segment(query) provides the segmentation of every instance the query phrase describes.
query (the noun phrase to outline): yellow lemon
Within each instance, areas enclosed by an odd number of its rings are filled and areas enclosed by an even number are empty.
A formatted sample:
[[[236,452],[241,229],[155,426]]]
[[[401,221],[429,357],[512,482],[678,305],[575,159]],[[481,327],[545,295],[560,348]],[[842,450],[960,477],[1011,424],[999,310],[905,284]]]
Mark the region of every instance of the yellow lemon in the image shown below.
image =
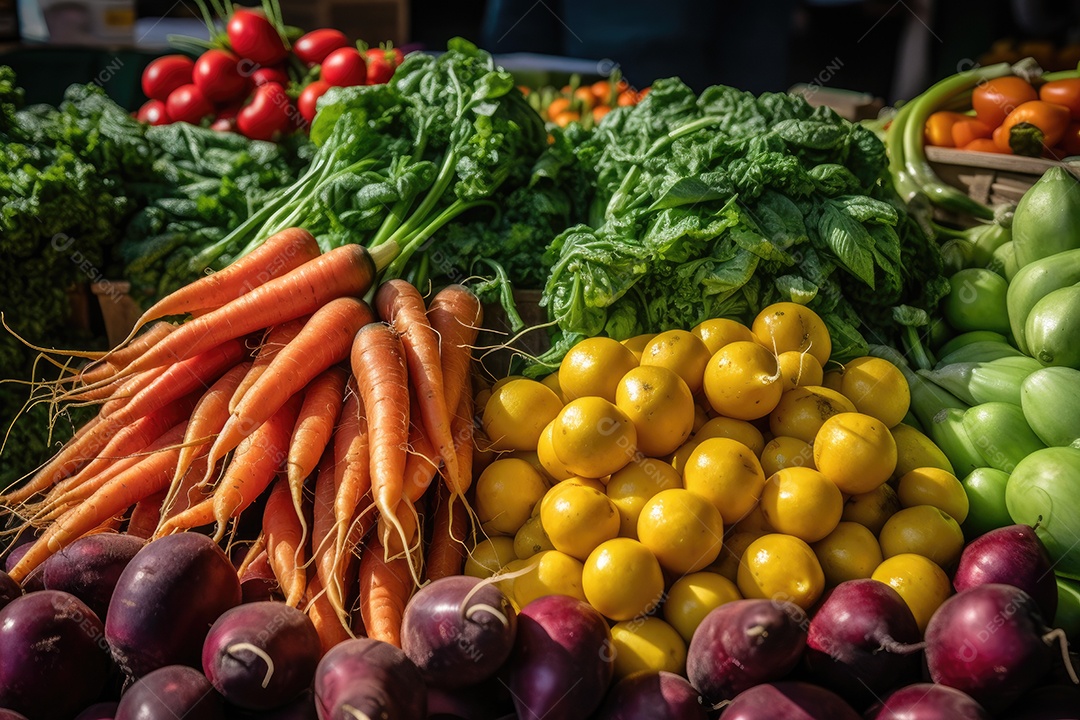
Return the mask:
[[[585,601],[585,596],[582,587],[583,562],[557,550],[547,550],[531,557],[524,567],[533,567],[529,572],[516,578],[514,582],[514,593],[519,604],[523,607],[533,600],[550,595],[566,595]]]
[[[552,441],[555,424],[553,419],[543,430],[539,438],[536,451],[537,459],[547,476],[556,482],[564,480],[574,475],[556,455]]]
[[[643,365],[627,372],[618,383],[615,404],[628,416],[635,427],[638,451],[649,457],[659,457],[675,451],[690,435],[694,421],[694,401],[690,390],[680,376],[668,367]]]
[[[958,523],[963,523],[967,517],[969,509],[969,501],[963,486],[953,473],[934,467],[923,467],[912,470],[901,477],[897,489],[897,494],[900,504],[906,508],[922,505],[929,505],[939,508],[950,516]]]
[[[721,416],[709,419],[694,435],[693,440],[697,443],[712,437],[722,437],[736,440],[744,444],[756,455],[760,455],[765,445],[765,440],[760,430],[752,424],[747,421]]]
[[[876,418],[890,428],[900,423],[907,413],[910,405],[910,389],[902,372],[894,365],[885,359],[874,357],[862,357],[847,363],[842,376],[840,392],[852,401],[858,411]]]
[[[535,450],[543,428],[556,417],[563,405],[558,396],[548,387],[537,381],[526,379],[514,379],[493,390],[490,397],[484,406],[482,425],[492,449],[501,451],[512,450]]]
[[[939,508],[929,505],[920,505],[902,509],[893,515],[882,528],[878,538],[884,558],[907,553],[923,555],[942,568],[951,568],[958,562],[964,546],[963,533],[957,521]]]
[[[827,420],[841,413],[856,411],[854,405],[846,398],[838,393],[821,386],[802,386],[784,392],[777,406],[769,415],[769,427],[773,435],[794,437],[812,445],[818,432]]]
[[[694,632],[708,613],[721,605],[743,598],[733,581],[715,572],[697,572],[681,577],[672,584],[663,606],[664,618],[688,644]]]
[[[527,559],[542,552],[555,549],[544,530],[539,514],[533,514],[525,521],[514,536],[514,550],[518,559]]]
[[[811,548],[803,541],[790,535],[775,533],[762,536],[751,543],[744,552],[737,573],[737,585],[744,597],[769,599],[775,601],[789,601],[805,610],[810,608],[822,594],[825,580],[821,566]]]
[[[655,333],[647,333],[634,336],[621,341],[621,343],[633,353],[636,359],[640,362],[641,356],[645,348],[656,335]]]
[[[719,554],[722,545],[724,528],[720,513],[710,501],[703,497],[683,488],[674,488],[661,491],[647,501],[640,514],[637,526],[637,537],[657,558],[663,568],[674,574],[684,574],[700,570],[713,562]]]
[[[708,499],[720,512],[725,525],[732,525],[750,512],[757,503],[765,484],[765,477],[758,459],[746,445],[728,438],[709,438],[699,443],[688,459],[683,474],[684,487]]]
[[[815,357],[822,366],[828,361],[832,347],[828,330],[822,318],[806,306],[790,302],[780,302],[769,306],[760,311],[751,326],[752,332],[762,345],[777,354],[791,351],[808,352]]]
[[[742,420],[752,420],[767,416],[777,405],[783,391],[782,378],[774,355],[759,344],[752,342],[735,342],[724,346],[711,357],[706,367],[704,378],[704,389],[710,405],[718,414]]]
[[[563,394],[559,380],[559,373],[557,371],[549,374],[540,380],[540,382],[551,389],[559,398],[564,405],[567,400]]]
[[[600,543],[618,536],[620,524],[618,512],[605,494],[587,486],[560,483],[560,487],[541,506],[540,518],[544,529],[554,548],[582,560]]]
[[[821,386],[823,379],[823,370],[821,364],[816,357],[807,352],[793,351],[779,353],[777,359],[779,368],[783,377],[785,390],[800,386]]]
[[[618,680],[636,672],[659,672],[664,671],[682,675],[685,671],[687,652],[687,643],[671,625],[658,617],[646,617],[616,623],[611,629],[614,660],[614,678]]]
[[[637,452],[637,432],[631,419],[613,403],[599,397],[589,396],[572,400],[557,413],[552,433],[552,447],[556,456],[568,470],[579,476],[598,478],[612,474],[627,464]]]
[[[698,336],[684,330],[669,330],[659,334],[650,341],[643,350],[640,361],[642,366],[659,366],[673,371],[683,379],[692,394],[698,393],[702,387],[705,368],[711,356],[707,346]]]
[[[896,492],[890,484],[883,484],[866,493],[849,496],[845,503],[844,510],[841,517],[842,521],[849,521],[861,524],[877,537],[887,520],[901,508]]]
[[[926,626],[934,612],[952,593],[951,581],[941,567],[922,555],[907,553],[887,558],[876,568],[871,577],[888,585],[898,592],[914,615],[920,631],[925,631]]]
[[[926,435],[917,429],[909,425],[901,423],[889,428],[897,447],[897,464],[893,477],[897,479],[917,468],[935,467],[954,474],[954,469],[942,450]]]
[[[743,530],[734,530],[725,537],[719,558],[711,565],[709,569],[721,575],[734,583],[737,582],[738,572],[746,548],[757,539],[773,531]]]
[[[806,467],[813,468],[813,453],[812,446],[803,440],[788,436],[776,436],[767,443],[760,454],[760,459],[763,470],[767,477],[782,469],[794,467]]]
[[[733,342],[755,342],[755,337],[748,327],[734,320],[723,318],[714,318],[703,321],[693,328],[691,332],[704,342],[710,354],[714,354],[724,346]]]
[[[658,608],[664,597],[664,579],[660,564],[652,553],[638,541],[627,538],[616,538],[602,543],[593,550],[584,563],[582,585],[587,601],[603,615],[615,621],[623,621],[648,614]]]
[[[848,580],[864,578],[869,578],[883,559],[877,539],[865,526],[851,522],[840,522],[831,533],[811,546],[820,563],[825,576],[827,586],[832,587]]]
[[[469,553],[464,566],[463,574],[480,578],[489,577],[510,562],[517,559],[514,550],[514,538],[504,536],[497,536],[478,543]]]
[[[647,501],[661,491],[682,486],[682,477],[671,465],[652,458],[643,458],[632,462],[612,475],[606,487],[606,494],[617,509],[620,519],[620,527],[619,536],[637,539],[638,518]]]
[[[475,509],[485,535],[514,535],[529,517],[535,504],[540,501],[548,489],[545,479],[531,464],[522,459],[506,458],[493,461],[480,475],[476,483]]]
[[[852,494],[869,492],[889,479],[895,469],[897,457],[896,444],[888,429],[880,420],[861,413],[840,413],[825,421],[813,442],[815,467],[838,486],[843,493]]]
[[[618,341],[607,337],[594,337],[581,340],[569,350],[560,363],[559,371],[559,381],[564,397],[569,401],[588,396],[596,396],[614,403],[616,389],[619,379],[627,372],[638,365],[638,361],[631,350]]]
[[[774,474],[766,482],[759,502],[766,522],[778,532],[797,537],[809,543],[816,542],[832,532],[840,520],[843,509],[843,498],[838,488],[821,473],[813,469],[796,467],[782,470]]]

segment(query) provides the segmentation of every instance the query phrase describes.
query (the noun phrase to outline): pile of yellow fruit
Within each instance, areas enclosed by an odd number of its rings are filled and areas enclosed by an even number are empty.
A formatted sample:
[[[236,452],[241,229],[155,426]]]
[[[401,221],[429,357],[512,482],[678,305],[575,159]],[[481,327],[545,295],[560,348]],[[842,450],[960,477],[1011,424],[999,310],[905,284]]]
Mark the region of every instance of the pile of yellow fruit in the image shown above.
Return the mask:
[[[487,445],[478,459],[483,469],[475,483],[475,510],[485,538],[471,550],[465,573],[481,577],[501,575],[500,585],[517,607],[554,592],[584,599],[611,620],[618,677],[640,669],[682,671],[688,642],[704,616],[720,604],[743,597],[787,600],[809,609],[826,589],[848,579],[873,577],[893,586],[910,605],[921,628],[952,589],[945,570],[959,559],[967,497],[944,455],[918,430],[903,423],[911,397],[904,376],[886,360],[866,356],[826,372],[832,345],[823,320],[804,305],[780,303],[764,309],[749,328],[728,319],[711,319],[696,327],[618,341],[605,337],[585,339],[568,352],[557,371],[542,380],[508,377],[477,394]]]

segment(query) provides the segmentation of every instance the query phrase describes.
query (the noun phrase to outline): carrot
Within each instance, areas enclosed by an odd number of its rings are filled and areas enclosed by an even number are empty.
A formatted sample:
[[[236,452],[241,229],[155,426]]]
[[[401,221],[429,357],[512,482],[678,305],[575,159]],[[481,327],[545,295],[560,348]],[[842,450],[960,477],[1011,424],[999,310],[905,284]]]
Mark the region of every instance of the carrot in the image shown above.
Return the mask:
[[[289,484],[285,478],[279,477],[272,487],[262,515],[262,528],[266,543],[267,559],[285,596],[286,604],[296,608],[302,599],[307,584],[304,568],[304,538],[301,519],[294,510]]]
[[[414,503],[418,501],[424,494],[438,471],[439,465],[435,451],[425,433],[422,425],[412,420],[410,424],[409,445],[410,451],[405,464],[403,487],[404,496]]]
[[[368,423],[355,385],[351,383],[341,413],[341,421],[335,433],[333,452],[335,463],[334,483],[335,489],[331,513],[334,519],[334,528],[331,532],[332,546],[321,567],[321,578],[331,604],[338,613],[343,623],[346,624],[345,596],[343,581],[344,569],[351,555],[350,535],[353,531],[353,519],[362,500],[370,491],[370,453]]]
[[[351,356],[351,364],[367,419],[370,437],[370,472],[373,501],[379,512],[395,529],[404,545],[409,544],[399,520],[394,514],[403,494],[404,477],[409,429],[409,397],[408,372],[402,343],[396,332],[385,323],[372,323],[365,326],[356,335]],[[415,581],[419,584],[418,574],[410,563]]]
[[[113,376],[144,352],[178,327],[178,324],[161,321],[153,324],[123,347],[118,347],[100,354],[94,361],[64,380],[73,380],[81,384],[89,384]]]
[[[175,516],[206,500],[212,493],[205,490],[201,482],[206,470],[207,460],[207,445],[202,445],[192,461],[188,472],[183,476],[178,484],[173,481],[170,485],[159,520],[158,527]]]
[[[440,340],[439,344],[447,407],[450,412],[456,409],[462,392],[467,392],[472,349],[483,321],[483,308],[475,294],[461,285],[449,285],[438,292],[429,304],[427,315],[432,328],[438,333]]]
[[[64,548],[108,519],[122,512],[141,500],[167,488],[179,451],[174,448],[156,453],[112,478],[83,502],[73,508],[47,527],[43,533],[8,574],[19,583],[35,568],[55,553]]]
[[[229,519],[238,517],[241,512],[252,504],[269,485],[277,471],[284,466],[289,440],[300,408],[301,396],[294,395],[264,423],[241,443],[237,449],[213,495],[214,515],[217,525],[213,540],[220,541],[224,535]],[[214,462],[212,450],[208,462]]]
[[[361,603],[361,613],[368,637],[390,643],[400,648],[401,642],[400,633],[404,610],[413,589],[410,574],[411,563],[404,557],[385,562],[383,547],[374,540],[369,543],[361,557],[359,582]]]
[[[453,487],[461,487],[463,483],[458,466],[450,428],[450,411],[447,406],[438,335],[432,328],[428,320],[423,299],[416,288],[405,280],[391,279],[380,286],[375,299],[380,315],[392,325],[401,337],[407,363],[409,376],[412,380],[418,401],[417,405],[426,433],[438,452]]]
[[[166,365],[131,376],[117,385],[113,383],[105,387],[116,385],[116,389],[108,395],[100,398],[103,402],[98,412],[103,417],[107,417],[121,408],[146,387],[155,381],[169,369]],[[78,401],[78,398],[70,398],[62,397],[57,399],[57,402]],[[91,391],[86,394],[96,394]]]
[[[454,515],[452,505],[456,498],[450,492],[446,485],[442,484],[437,489],[437,499],[433,517],[432,535],[425,562],[425,571],[427,580],[432,581],[462,573],[466,556],[465,545],[465,537],[468,530],[468,516],[460,512]]]
[[[323,582],[323,558],[332,554],[331,536],[334,526],[333,505],[335,493],[335,466],[333,453],[326,452],[317,471],[312,516],[312,555],[314,562],[308,573],[305,611],[315,626],[324,652],[340,642],[350,638],[350,629],[342,624],[339,614],[330,603]]]
[[[159,522],[163,502],[166,494],[166,490],[161,490],[139,501],[135,505],[128,522],[127,534],[146,539],[151,537]]]
[[[310,316],[303,316],[272,327],[267,330],[256,354],[252,367],[238,385],[233,396],[229,401],[228,409],[229,415],[233,412],[248,389],[259,379],[275,356],[287,343],[292,341],[300,331]]]
[[[208,525],[215,520],[215,506],[213,495],[191,505],[181,512],[166,515],[159,524],[153,536],[154,539]]]
[[[348,358],[353,339],[360,328],[373,320],[372,312],[366,303],[356,298],[343,297],[331,301],[314,313],[295,338],[278,352],[260,377],[248,389],[218,435],[210,451],[210,463],[214,462],[236,447],[248,435],[263,424],[291,398],[295,397],[322,371]]]

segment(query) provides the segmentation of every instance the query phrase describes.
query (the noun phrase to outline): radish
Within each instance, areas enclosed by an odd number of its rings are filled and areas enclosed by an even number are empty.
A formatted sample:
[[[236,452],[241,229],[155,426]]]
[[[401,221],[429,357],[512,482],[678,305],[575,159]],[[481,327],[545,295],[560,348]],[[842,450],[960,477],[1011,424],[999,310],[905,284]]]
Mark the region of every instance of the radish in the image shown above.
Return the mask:
[[[611,633],[606,620],[599,612],[586,602],[565,595],[549,595],[534,600],[521,609],[518,620],[517,636],[508,667],[508,681],[519,719],[524,720],[584,720],[598,708],[608,688],[614,669],[614,652]]]
[[[401,650],[385,642],[364,638],[345,640],[331,648],[320,661],[315,673],[314,692],[319,718],[323,720],[424,720],[427,706],[426,687],[418,669]]]
[[[810,679],[836,692],[857,708],[864,708],[888,689],[917,680],[921,670],[921,634],[913,614],[901,596],[890,585],[871,579],[857,579],[840,583],[825,596],[810,622],[804,659]]]
[[[0,571],[0,610],[14,600],[22,595],[22,589],[5,571]]]
[[[1064,650],[1064,636],[1061,630],[1047,630],[1035,601],[1025,591],[1010,585],[991,583],[961,591],[944,602],[931,617],[925,632],[927,666],[931,680],[964,691],[985,707],[1004,707],[1042,680],[1051,669],[1052,642],[1060,642]]]
[[[517,627],[517,616],[509,600],[496,586],[470,576],[450,576],[435,581],[418,590],[406,607],[402,623],[402,650],[414,662],[429,685],[449,689],[472,685],[491,677],[504,663],[512,651]]]
[[[242,604],[223,613],[210,628],[202,648],[202,669],[207,678],[229,703],[250,710],[269,710],[289,703],[310,687],[322,653],[318,634],[312,622],[304,612],[281,602],[264,601]]]
[[[69,592],[83,601],[101,618],[105,618],[113,591],[124,568],[145,544],[143,539],[120,533],[98,533],[78,539],[49,558],[41,565],[42,581],[47,589]]]
[[[785,677],[797,664],[806,644],[805,614],[798,606],[786,601],[775,602],[763,599],[746,599],[726,603],[708,613],[692,636],[687,655],[687,676],[692,685],[702,694],[709,705],[729,700],[751,686]]]
[[[176,718],[187,720],[226,720],[224,702],[204,675],[196,669],[182,665],[169,665],[150,672],[132,684],[121,697],[116,711],[115,720],[142,720]]]
[[[621,680],[613,687],[600,711],[596,716],[597,720],[706,720],[707,714],[701,703],[699,694],[683,676],[665,671],[645,671],[631,674]]]
[[[804,682],[784,681],[757,685],[738,694],[723,711],[722,720],[815,720],[860,720],[859,715],[836,694],[822,687]]]
[[[1027,592],[1037,603],[1043,618],[1051,622],[1055,616],[1058,602],[1057,585],[1048,552],[1032,527],[1020,523],[990,531],[973,540],[964,548],[953,581],[957,592],[988,583],[1002,583],[1015,586]]]
[[[915,683],[899,689],[890,694],[867,713],[868,720],[990,720],[990,714],[977,702],[967,694],[949,686],[929,683]]]

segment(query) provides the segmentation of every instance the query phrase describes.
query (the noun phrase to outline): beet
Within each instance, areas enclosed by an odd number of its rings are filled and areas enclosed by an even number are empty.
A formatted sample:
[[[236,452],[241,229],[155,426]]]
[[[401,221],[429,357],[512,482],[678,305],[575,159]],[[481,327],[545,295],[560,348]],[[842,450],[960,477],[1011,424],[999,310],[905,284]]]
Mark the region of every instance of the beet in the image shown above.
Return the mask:
[[[631,674],[618,682],[611,690],[600,711],[596,716],[597,720],[707,720],[707,714],[701,703],[699,694],[683,676],[665,671],[644,671]]]
[[[76,716],[74,720],[113,720],[119,703],[115,701],[104,702],[96,703],[85,709]]]
[[[144,540],[129,535],[113,533],[96,533],[77,540],[46,560],[41,566],[42,580],[46,588],[68,592],[82,600],[101,618],[105,618],[113,591],[124,568],[145,544]]]
[[[273,600],[282,600],[279,584],[270,566],[267,553],[263,550],[246,568],[240,578],[243,603],[250,603]]]
[[[991,716],[981,705],[964,692],[945,685],[926,683],[915,683],[901,688],[890,694],[867,713],[868,720],[990,720]]]
[[[196,669],[183,665],[171,665],[154,670],[133,683],[122,696],[116,711],[115,720],[170,720],[177,717],[186,720],[225,720],[225,708],[223,700],[203,674]]]
[[[418,670],[402,651],[386,642],[365,638],[345,640],[331,648],[323,657],[316,670],[313,689],[320,720],[356,720],[358,712],[371,719],[380,718],[387,720],[423,720],[426,715],[427,700],[425,684]]]
[[[19,597],[0,611],[0,706],[31,716],[36,720],[67,720],[97,699],[105,684],[110,664],[103,640],[102,622],[84,603],[68,593],[44,590]]]
[[[116,661],[127,674],[137,678],[163,666],[181,664],[199,668],[203,642],[212,623],[224,612],[240,603],[241,591],[235,570],[220,547],[207,536],[193,532],[182,532],[150,542],[128,563],[117,582],[105,621],[105,635]]]
[[[19,584],[12,579],[6,572],[0,570],[0,610],[14,600],[22,595],[22,589]]]
[[[757,684],[783,678],[795,668],[806,645],[805,615],[799,607],[787,601],[775,602],[763,599],[746,599],[726,603],[710,611],[692,636],[687,655],[687,678],[710,705],[731,699],[745,690]]]
[[[757,685],[739,693],[723,711],[722,720],[823,720],[860,720],[859,715],[838,695],[820,686],[798,681],[783,681]]]
[[[1015,586],[1025,591],[1035,600],[1044,619],[1052,623],[1058,604],[1058,588],[1048,552],[1039,537],[1030,526],[1018,524],[992,530],[974,539],[964,548],[952,582],[957,592],[988,583],[1001,583]]]

